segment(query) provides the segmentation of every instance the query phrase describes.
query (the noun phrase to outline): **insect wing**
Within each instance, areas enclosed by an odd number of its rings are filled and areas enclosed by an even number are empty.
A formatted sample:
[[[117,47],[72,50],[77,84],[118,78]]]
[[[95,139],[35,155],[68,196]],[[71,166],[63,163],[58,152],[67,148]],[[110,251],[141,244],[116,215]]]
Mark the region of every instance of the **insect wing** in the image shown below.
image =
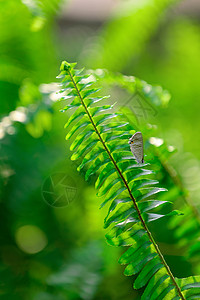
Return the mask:
[[[132,154],[133,154],[137,162],[138,163],[142,163],[144,162],[143,157],[144,159],[143,146],[143,140],[142,133],[140,132],[136,132],[131,138],[129,141]]]

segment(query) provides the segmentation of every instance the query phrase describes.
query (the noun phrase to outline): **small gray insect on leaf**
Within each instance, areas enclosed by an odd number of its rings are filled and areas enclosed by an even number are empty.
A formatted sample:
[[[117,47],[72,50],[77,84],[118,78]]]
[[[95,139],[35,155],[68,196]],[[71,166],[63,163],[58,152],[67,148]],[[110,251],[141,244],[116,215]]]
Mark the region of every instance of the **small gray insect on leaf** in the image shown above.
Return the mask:
[[[136,160],[138,164],[143,163],[144,163],[144,159],[143,142],[143,137],[141,132],[136,132],[129,140],[130,148],[132,153]]]

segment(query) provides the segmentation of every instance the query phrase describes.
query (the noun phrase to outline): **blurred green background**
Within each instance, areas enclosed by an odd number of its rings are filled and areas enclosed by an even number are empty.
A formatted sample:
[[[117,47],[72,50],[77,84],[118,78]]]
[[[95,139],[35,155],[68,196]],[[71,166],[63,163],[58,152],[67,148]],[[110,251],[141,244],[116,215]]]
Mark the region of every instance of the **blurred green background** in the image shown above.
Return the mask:
[[[56,79],[61,61],[78,62],[78,67],[89,69],[107,68],[108,70],[136,76],[154,85],[160,85],[171,92],[172,97],[166,109],[156,108],[151,116],[139,115],[138,128],[143,121],[158,125],[158,135],[177,148],[177,152],[171,159],[171,163],[179,172],[186,188],[190,191],[193,200],[198,209],[200,194],[200,137],[199,133],[200,87],[199,75],[200,65],[200,2],[193,0],[180,1],[164,0],[107,0],[101,1],[95,0],[7,0],[0,2],[0,189],[0,221],[1,225],[0,250],[1,255],[0,270],[0,300],[19,300],[108,299],[119,300],[140,299],[140,292],[132,290],[132,279],[123,275],[123,267],[117,264],[121,249],[108,246],[104,239],[103,220],[106,212],[99,209],[100,201],[93,186],[93,182],[86,183],[76,170],[78,164],[70,161],[69,142],[66,142],[64,124],[68,118],[66,114],[60,112],[61,106],[49,92],[56,90]],[[190,267],[179,252],[176,257],[172,252],[167,259],[176,276],[190,275]],[[127,94],[115,87],[111,89],[107,83],[101,93],[111,92],[111,99],[116,100],[122,105],[134,107]],[[165,255],[169,246],[170,235],[162,239]]]

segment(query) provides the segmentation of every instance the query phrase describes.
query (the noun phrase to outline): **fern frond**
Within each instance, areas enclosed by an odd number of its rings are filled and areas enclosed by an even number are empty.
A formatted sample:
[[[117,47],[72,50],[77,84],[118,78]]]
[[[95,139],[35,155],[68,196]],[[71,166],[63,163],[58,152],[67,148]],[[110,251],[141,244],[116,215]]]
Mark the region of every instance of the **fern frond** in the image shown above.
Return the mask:
[[[197,287],[199,283],[199,277],[188,278],[180,280],[174,277],[148,227],[148,223],[170,215],[180,214],[178,211],[172,211],[165,215],[154,212],[154,208],[169,202],[163,201],[155,200],[156,195],[166,190],[155,186],[157,182],[145,177],[153,172],[147,169],[148,164],[137,164],[135,160],[131,155],[127,141],[131,134],[131,127],[127,123],[122,121],[119,125],[115,120],[120,114],[113,112],[106,112],[108,108],[112,111],[112,107],[108,106],[92,106],[95,102],[96,96],[93,96],[100,90],[93,87],[93,78],[88,77],[85,81],[85,75],[81,75],[83,71],[74,69],[75,65],[63,62],[61,66],[61,72],[59,76],[62,80],[61,84],[62,88],[60,92],[72,97],[72,102],[67,104],[68,107],[75,103],[75,111],[68,120],[65,127],[70,130],[66,137],[69,138],[76,133],[75,141],[72,144],[71,149],[76,149],[71,158],[83,160],[78,168],[79,170],[86,169],[86,180],[93,174],[97,175],[95,186],[98,190],[98,195],[104,195],[103,207],[106,203],[110,205],[105,221],[105,228],[112,226],[111,230],[107,233],[106,237],[109,244],[119,246],[129,246],[128,250],[122,255],[119,261],[122,264],[126,264],[125,275],[138,274],[133,287],[137,289],[146,286],[142,299],[194,299],[199,293]]]

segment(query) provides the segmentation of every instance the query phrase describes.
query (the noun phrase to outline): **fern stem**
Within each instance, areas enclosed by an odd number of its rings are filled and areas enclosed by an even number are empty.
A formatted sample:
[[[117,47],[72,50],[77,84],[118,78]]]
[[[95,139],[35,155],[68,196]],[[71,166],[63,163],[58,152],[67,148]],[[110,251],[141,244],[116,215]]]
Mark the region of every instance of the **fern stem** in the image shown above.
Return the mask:
[[[185,299],[177,283],[176,282],[174,277],[162,254],[152,235],[147,226],[143,218],[137,205],[136,200],[132,194],[127,182],[119,168],[111,153],[106,144],[102,138],[100,133],[85,103],[77,86],[76,82],[75,82],[72,74],[71,73],[69,68],[65,69],[65,70],[69,75],[77,93],[78,97],[79,97],[84,108],[91,122],[98,137],[104,148],[111,160],[114,166],[121,178],[129,194],[135,208],[138,214],[138,216],[144,228],[148,235],[150,240],[154,246],[154,247],[162,262],[165,267],[167,272],[173,283],[179,295],[182,300],[186,300]]]

